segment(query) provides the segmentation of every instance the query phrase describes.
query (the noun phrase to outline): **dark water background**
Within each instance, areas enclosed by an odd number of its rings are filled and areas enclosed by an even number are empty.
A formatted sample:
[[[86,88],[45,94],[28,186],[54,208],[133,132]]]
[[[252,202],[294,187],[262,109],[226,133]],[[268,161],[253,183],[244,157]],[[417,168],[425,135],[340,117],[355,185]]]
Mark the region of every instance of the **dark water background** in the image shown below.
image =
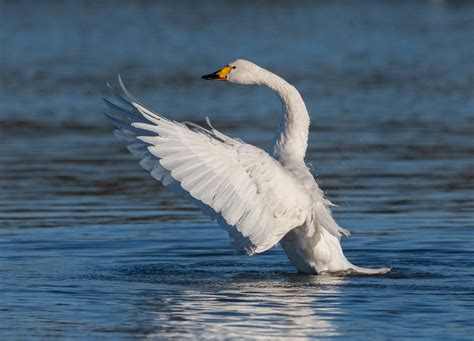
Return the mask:
[[[474,279],[473,203],[474,1],[310,2],[260,1],[255,2],[2,1],[0,9],[0,338],[15,339],[57,337],[62,339],[263,338],[290,336],[295,339],[335,337],[347,339],[388,338],[473,339]],[[218,129],[266,148],[278,124],[279,102],[269,90],[199,80],[199,76],[214,70],[239,57],[251,60],[285,77],[300,89],[313,118],[308,158],[329,198],[340,205],[334,212],[339,222],[354,233],[342,242],[350,261],[363,266],[392,266],[392,274],[374,277],[298,276],[279,247],[256,257],[235,256],[226,234],[184,201],[161,188],[112,137],[110,124],[103,118],[100,96],[106,94],[105,83],[121,73],[131,90],[147,105],[176,119],[201,121],[208,114]]]

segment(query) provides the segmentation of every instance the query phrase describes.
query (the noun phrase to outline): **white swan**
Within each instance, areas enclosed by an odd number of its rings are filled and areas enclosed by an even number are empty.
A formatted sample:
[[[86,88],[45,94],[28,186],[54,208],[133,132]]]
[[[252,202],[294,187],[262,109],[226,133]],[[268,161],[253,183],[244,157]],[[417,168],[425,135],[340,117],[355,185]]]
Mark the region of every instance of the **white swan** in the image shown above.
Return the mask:
[[[310,118],[302,98],[297,89],[278,76],[248,61],[236,60],[214,73],[201,77],[205,79],[228,81],[232,83],[263,85],[269,87],[277,93],[283,105],[283,113],[271,156],[263,150],[237,139],[226,136],[212,127],[208,119],[208,129],[189,122],[176,122],[151,111],[138,102],[127,90],[120,79],[123,95],[119,95],[111,89],[117,103],[104,99],[110,110],[107,115],[118,129],[114,134],[121,140],[126,141],[128,150],[140,160],[140,165],[165,186],[185,195],[228,231],[237,249],[245,251],[248,255],[264,252],[279,242],[290,260],[301,273],[311,273],[351,271],[370,274],[388,273],[388,268],[370,269],[354,266],[344,256],[340,243],[342,235],[348,236],[349,232],[341,227],[333,220],[330,209],[331,202],[326,199],[306,165],[304,159],[306,153]]]

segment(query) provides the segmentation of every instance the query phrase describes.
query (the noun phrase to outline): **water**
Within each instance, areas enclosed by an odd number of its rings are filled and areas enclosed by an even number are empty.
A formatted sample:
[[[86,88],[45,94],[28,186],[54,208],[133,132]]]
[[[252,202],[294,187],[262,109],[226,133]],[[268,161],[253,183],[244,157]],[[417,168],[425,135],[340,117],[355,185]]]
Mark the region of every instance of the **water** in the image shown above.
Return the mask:
[[[381,338],[472,339],[474,302],[473,217],[473,69],[474,3],[461,1],[377,2],[242,2],[79,2],[24,2],[0,1],[0,86],[0,334],[4,340],[55,337],[63,339],[269,338],[273,337],[366,339]],[[111,125],[101,115],[105,81],[115,82],[115,74],[121,73],[131,90],[146,104],[176,119],[201,121],[208,114],[218,129],[266,148],[277,125],[280,106],[274,94],[265,89],[201,81],[199,77],[238,57],[250,59],[284,76],[301,90],[312,116],[312,130],[308,158],[329,198],[340,205],[335,211],[336,219],[354,235],[342,242],[348,258],[356,264],[369,267],[392,266],[394,271],[384,276],[298,276],[279,247],[255,257],[235,256],[226,234],[184,201],[163,189],[140,168],[111,134]]]

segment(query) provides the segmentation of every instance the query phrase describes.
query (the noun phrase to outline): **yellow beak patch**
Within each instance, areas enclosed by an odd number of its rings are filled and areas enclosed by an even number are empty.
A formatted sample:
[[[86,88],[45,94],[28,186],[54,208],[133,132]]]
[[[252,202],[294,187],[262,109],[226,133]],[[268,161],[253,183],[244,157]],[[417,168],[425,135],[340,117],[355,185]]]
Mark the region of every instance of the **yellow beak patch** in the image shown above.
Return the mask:
[[[227,80],[227,76],[231,71],[233,69],[231,66],[227,65],[215,72],[201,77],[202,79],[211,80]]]

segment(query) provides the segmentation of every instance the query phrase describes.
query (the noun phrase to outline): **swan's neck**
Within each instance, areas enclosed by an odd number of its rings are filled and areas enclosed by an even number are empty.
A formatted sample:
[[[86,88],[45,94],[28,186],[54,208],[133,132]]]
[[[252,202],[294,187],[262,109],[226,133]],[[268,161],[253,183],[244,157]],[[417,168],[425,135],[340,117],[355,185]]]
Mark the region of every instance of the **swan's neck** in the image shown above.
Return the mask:
[[[283,162],[288,161],[303,161],[307,147],[310,120],[309,115],[304,102],[300,94],[295,87],[290,84],[280,77],[267,71],[261,84],[267,86],[275,91],[278,95],[282,103],[283,111],[280,122],[280,125],[275,137],[273,147],[273,156],[278,160]]]

